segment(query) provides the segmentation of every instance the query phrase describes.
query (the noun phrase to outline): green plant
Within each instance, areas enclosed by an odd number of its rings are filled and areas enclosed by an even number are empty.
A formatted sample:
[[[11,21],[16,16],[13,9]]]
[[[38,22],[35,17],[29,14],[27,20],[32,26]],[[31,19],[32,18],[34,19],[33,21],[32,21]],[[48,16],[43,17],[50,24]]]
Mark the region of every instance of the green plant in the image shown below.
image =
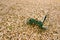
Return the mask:
[[[46,20],[47,14],[44,18],[43,22],[36,20],[32,18],[30,18],[28,22],[30,25],[34,25],[33,24],[38,26],[42,29],[47,29],[43,27],[44,21]]]

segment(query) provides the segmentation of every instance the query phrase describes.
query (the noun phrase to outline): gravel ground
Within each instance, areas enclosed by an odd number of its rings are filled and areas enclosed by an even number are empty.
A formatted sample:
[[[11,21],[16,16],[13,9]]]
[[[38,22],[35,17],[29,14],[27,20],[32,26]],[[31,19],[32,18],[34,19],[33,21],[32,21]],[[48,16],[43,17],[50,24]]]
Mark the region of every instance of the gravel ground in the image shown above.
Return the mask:
[[[0,40],[60,40],[60,0],[0,0]],[[45,30],[41,30],[38,26],[34,25],[36,26],[27,25],[26,23],[29,18],[33,18],[39,20],[41,20],[42,21],[44,17],[47,13],[49,14],[44,24],[44,26],[48,27],[48,29],[44,31]]]

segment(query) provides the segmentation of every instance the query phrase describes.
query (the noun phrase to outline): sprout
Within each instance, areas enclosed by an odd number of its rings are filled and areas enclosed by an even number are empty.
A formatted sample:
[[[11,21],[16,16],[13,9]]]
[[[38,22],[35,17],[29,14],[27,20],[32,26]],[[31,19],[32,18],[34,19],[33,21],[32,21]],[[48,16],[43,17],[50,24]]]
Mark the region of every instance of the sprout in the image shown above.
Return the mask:
[[[44,18],[43,22],[36,20],[32,18],[29,19],[28,24],[33,25],[33,24],[38,26],[42,29],[46,29],[47,28],[43,27],[44,21],[46,20],[47,14]]]

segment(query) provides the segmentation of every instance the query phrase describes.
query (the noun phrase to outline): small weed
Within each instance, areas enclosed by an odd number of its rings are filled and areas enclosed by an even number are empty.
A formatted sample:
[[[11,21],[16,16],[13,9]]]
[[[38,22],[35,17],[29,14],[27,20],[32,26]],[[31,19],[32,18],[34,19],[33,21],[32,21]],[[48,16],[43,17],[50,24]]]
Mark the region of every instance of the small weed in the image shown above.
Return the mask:
[[[47,29],[43,27],[44,21],[46,20],[47,14],[44,18],[43,22],[36,20],[32,18],[30,18],[28,22],[30,25],[34,25],[33,24],[38,26],[42,29]]]

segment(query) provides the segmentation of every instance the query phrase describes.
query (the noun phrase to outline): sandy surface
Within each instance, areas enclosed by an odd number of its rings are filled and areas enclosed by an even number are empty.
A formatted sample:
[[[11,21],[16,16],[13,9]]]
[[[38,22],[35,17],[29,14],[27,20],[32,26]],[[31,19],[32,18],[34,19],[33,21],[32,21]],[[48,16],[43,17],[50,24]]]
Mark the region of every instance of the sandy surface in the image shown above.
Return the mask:
[[[60,0],[0,0],[0,40],[60,40]],[[42,21],[44,16],[48,13],[49,14],[44,24],[44,26],[48,27],[49,28],[45,31],[41,30],[38,26],[31,26],[26,24],[26,23],[29,18],[33,18],[39,20],[41,20]]]

